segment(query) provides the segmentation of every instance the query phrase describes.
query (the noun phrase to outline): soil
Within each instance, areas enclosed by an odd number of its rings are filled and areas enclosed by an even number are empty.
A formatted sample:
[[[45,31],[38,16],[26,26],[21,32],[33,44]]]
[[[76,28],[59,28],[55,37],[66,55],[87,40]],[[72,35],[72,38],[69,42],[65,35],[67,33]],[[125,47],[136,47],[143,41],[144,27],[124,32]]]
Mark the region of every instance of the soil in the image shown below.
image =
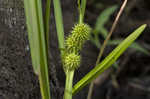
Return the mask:
[[[27,34],[25,22],[25,18],[23,4],[23,0],[0,0],[0,99],[41,99],[40,90],[37,76],[33,72],[31,60],[30,55],[30,51]],[[97,84],[94,88],[93,99],[97,99],[101,98],[106,99],[150,99],[150,56],[144,54],[140,52],[136,51],[132,49],[128,49],[121,57],[119,60],[119,65],[118,69],[112,69],[110,74],[102,84]],[[123,37],[125,37],[135,29],[142,24],[147,24],[148,26],[142,35],[138,38],[137,42],[142,46],[148,50],[150,50],[150,41],[149,37],[150,27],[150,6],[149,8],[150,2],[149,0],[129,0],[128,4],[112,37],[113,39]],[[52,99],[62,99],[65,82],[65,75],[62,69],[59,53],[56,33],[55,24],[54,13],[51,14],[50,35],[50,52],[51,50],[50,59],[49,76],[51,80],[50,83]],[[82,52],[82,63],[80,68],[76,71],[75,75],[74,84],[78,81],[87,73],[92,69],[95,63],[98,54],[98,50],[89,40],[85,45]],[[89,0],[87,5],[86,16],[86,22],[90,24],[93,28],[97,17],[102,10],[112,5],[116,4],[120,6],[123,2],[119,0],[114,0],[110,2],[103,0]],[[74,23],[77,22],[77,5],[76,0],[62,0],[65,35],[67,35],[71,29]],[[87,94],[88,90],[88,86],[81,90],[78,94],[73,97],[73,99],[86,99]],[[116,15],[118,11],[116,11],[109,22],[106,26],[109,30]],[[115,47],[109,46],[111,47],[107,47],[104,57]],[[100,4],[98,3],[103,3],[103,7],[96,7],[96,4]],[[53,12],[53,6],[51,11]]]

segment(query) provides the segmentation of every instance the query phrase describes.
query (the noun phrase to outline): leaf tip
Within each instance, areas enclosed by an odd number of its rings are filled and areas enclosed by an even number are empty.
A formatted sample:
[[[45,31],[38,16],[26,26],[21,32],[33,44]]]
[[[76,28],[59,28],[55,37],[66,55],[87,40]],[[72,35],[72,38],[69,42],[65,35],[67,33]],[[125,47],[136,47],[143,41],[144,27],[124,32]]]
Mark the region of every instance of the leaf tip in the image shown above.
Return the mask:
[[[144,24],[141,26],[144,30],[147,26],[147,24]]]

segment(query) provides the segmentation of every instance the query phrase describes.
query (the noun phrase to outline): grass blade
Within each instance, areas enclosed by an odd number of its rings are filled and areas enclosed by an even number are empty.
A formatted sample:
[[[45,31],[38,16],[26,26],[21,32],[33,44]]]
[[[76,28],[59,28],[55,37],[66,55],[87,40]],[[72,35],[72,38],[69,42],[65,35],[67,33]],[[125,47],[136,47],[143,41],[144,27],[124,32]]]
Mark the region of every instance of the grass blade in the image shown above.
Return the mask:
[[[140,27],[131,34],[119,45],[107,56],[104,60],[93,69],[78,82],[73,88],[73,89],[72,93],[74,94],[76,93],[89,83],[95,79],[97,77],[103,72],[111,66],[119,57],[132,43],[143,31],[145,29],[146,25],[143,25]]]
[[[45,36],[43,20],[42,11],[42,7],[41,0],[24,0],[25,12],[26,16],[26,20],[28,32],[28,36],[30,45],[30,49],[32,61],[34,72],[38,75],[40,83],[40,85],[42,96],[43,99],[50,99],[49,79],[48,74],[47,54],[46,40]]]
[[[106,37],[108,33],[109,32],[105,29],[104,25],[109,21],[111,15],[115,12],[118,7],[115,5],[106,9],[98,16],[95,26],[95,31],[99,33],[100,32],[105,39]]]
[[[60,2],[59,0],[53,0],[54,8],[55,18],[56,24],[57,34],[58,38],[59,46],[60,49],[64,49],[64,28],[62,18],[62,12]],[[61,52],[62,52],[62,51],[61,50]]]
[[[137,51],[144,53],[146,55],[150,55],[150,52],[138,44],[139,43],[133,42],[129,48],[135,49]],[[118,45],[124,40],[120,39],[116,39],[118,40],[110,40],[108,43],[108,45]]]
[[[45,19],[44,17],[45,21],[44,19],[45,23],[45,30],[46,38],[47,48],[48,50],[48,44],[49,46],[48,42],[49,44],[49,30],[50,16],[50,10],[51,0],[47,0],[46,4],[46,8]]]

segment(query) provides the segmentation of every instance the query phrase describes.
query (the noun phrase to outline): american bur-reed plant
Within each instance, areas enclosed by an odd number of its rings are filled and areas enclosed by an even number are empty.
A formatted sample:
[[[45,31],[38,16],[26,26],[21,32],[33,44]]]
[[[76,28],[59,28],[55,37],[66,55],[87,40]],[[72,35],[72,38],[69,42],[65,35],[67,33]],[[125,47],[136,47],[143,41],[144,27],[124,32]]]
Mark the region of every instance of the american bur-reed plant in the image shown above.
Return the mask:
[[[84,43],[88,40],[89,40],[91,28],[87,25],[84,23],[79,23],[75,25],[70,35],[66,38],[65,43],[64,56],[63,54],[62,59],[64,71],[66,75],[66,84],[65,88],[64,99],[71,99],[72,97],[73,96],[69,93],[72,93],[72,85],[73,77],[75,69],[77,69],[80,65],[81,57],[79,53],[79,50],[80,52],[82,48]]]
[[[116,47],[102,62],[96,64],[95,68],[93,69],[88,73],[79,81],[74,85],[73,84],[74,73],[76,69],[78,69],[82,60],[80,53],[85,42],[90,39],[91,32],[92,28],[86,23],[84,22],[84,18],[86,6],[86,0],[78,0],[78,9],[79,15],[78,20],[72,29],[69,35],[65,39],[64,36],[64,29],[62,17],[62,13],[61,9],[60,0],[53,0],[53,2],[55,17],[56,27],[59,46],[60,51],[60,55],[64,72],[66,76],[66,81],[64,93],[64,99],[72,99],[73,94],[74,95],[85,86],[96,79],[99,75],[111,66],[119,57],[136,39],[143,31],[145,29],[146,25],[142,25],[131,34]],[[50,12],[51,0],[46,0],[45,14],[44,12],[43,14],[42,4],[42,0],[24,0],[25,13],[26,17],[27,28],[28,32],[28,36],[32,61],[33,68],[36,75],[38,76],[40,85],[42,99],[51,99],[50,91],[48,71],[48,63],[52,61],[48,61],[49,58],[48,53],[51,53],[48,51],[49,45],[49,28],[51,25],[49,24],[50,20]]]

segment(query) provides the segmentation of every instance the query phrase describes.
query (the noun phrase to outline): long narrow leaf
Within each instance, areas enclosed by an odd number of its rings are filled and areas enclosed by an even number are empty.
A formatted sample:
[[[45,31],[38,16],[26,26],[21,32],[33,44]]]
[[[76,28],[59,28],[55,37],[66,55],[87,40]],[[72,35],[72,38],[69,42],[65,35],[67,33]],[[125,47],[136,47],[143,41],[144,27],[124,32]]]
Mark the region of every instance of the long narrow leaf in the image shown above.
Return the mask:
[[[144,48],[139,44],[135,42],[133,42],[129,48],[135,49],[135,50],[143,53],[147,55],[150,55],[150,52]],[[124,40],[120,39],[116,39],[118,40],[110,40],[108,43],[108,45],[118,45]]]
[[[24,0],[25,12],[26,16],[26,20],[28,32],[28,36],[30,45],[30,49],[32,60],[33,67],[34,71],[38,76],[40,81],[40,85],[42,96],[43,99],[50,99],[49,79],[48,76],[47,58],[46,40],[45,36],[43,20],[42,11],[42,7],[41,0]]]
[[[45,13],[45,18],[44,19],[45,19],[45,23],[44,23],[45,24],[46,43],[47,43],[47,48],[49,44],[49,28],[50,26],[49,26],[49,23],[50,23],[50,5],[51,5],[51,0],[47,0],[47,2],[46,2],[46,13]],[[48,48],[47,49],[48,49]]]
[[[105,29],[104,25],[109,21],[111,15],[116,11],[117,7],[115,4],[114,6],[112,6],[106,9],[101,13],[100,14],[97,19],[95,26],[95,30],[97,33],[101,33],[104,38],[106,38],[106,37],[108,33],[109,32]]]
[[[78,82],[73,88],[73,94],[77,93],[80,90],[85,86],[92,81],[97,77],[103,72],[111,66],[119,57],[132,43],[143,31],[145,29],[146,25],[143,25],[136,30],[130,35],[118,46],[107,56],[104,60],[93,69]]]
[[[60,2],[59,0],[53,0],[54,8],[55,17],[56,23],[57,34],[58,38],[59,46],[60,49],[64,49],[64,28],[62,18],[62,12]]]

